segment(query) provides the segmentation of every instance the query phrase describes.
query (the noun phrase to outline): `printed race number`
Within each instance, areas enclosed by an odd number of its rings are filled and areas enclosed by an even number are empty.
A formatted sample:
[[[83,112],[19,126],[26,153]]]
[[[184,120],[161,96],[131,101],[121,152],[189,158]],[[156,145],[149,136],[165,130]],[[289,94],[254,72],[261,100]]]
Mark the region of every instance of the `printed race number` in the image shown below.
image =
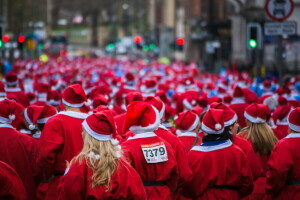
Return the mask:
[[[168,160],[168,157],[166,148],[164,143],[157,143],[153,144],[141,145],[141,146],[143,152],[143,154],[147,163],[155,163],[164,162]]]

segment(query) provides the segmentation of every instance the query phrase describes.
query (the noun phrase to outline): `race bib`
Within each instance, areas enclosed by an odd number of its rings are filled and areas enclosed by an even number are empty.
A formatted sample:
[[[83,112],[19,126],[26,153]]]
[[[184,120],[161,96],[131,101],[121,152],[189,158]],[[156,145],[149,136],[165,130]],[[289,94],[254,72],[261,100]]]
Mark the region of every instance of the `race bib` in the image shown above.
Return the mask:
[[[143,152],[143,154],[147,163],[155,163],[166,162],[168,159],[167,151],[164,143],[160,142],[162,143],[158,143],[143,145],[141,145],[141,148]]]

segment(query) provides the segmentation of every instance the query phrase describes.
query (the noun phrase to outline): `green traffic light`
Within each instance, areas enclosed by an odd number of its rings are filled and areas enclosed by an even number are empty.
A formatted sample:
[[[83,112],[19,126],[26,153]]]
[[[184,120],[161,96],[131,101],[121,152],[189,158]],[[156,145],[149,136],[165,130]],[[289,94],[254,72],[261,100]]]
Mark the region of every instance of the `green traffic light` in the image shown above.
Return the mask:
[[[107,47],[109,50],[113,50],[115,48],[115,44],[111,43],[110,42],[107,46]]]
[[[150,48],[146,45],[142,47],[144,48],[142,50],[144,51],[148,51],[149,49]]]
[[[150,50],[154,50],[156,47],[156,45],[154,44],[150,44],[149,47]]]
[[[3,44],[2,40],[0,40],[0,48],[2,48]]]
[[[256,48],[257,46],[257,41],[253,39],[250,39],[248,42],[249,47],[252,48]]]

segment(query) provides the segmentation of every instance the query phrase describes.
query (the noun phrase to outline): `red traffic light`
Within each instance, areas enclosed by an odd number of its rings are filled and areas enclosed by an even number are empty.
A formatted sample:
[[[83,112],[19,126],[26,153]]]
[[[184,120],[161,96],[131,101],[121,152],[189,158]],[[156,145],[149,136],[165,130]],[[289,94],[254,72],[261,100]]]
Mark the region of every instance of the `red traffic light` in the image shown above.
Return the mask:
[[[25,41],[25,36],[22,35],[18,37],[18,42],[20,43],[24,43]]]
[[[138,44],[142,42],[142,37],[140,36],[135,36],[134,38],[134,42]]]
[[[2,38],[2,40],[4,43],[9,42],[10,38],[8,35],[4,35]]]
[[[185,41],[183,38],[177,38],[176,40],[176,44],[181,46],[184,45]]]

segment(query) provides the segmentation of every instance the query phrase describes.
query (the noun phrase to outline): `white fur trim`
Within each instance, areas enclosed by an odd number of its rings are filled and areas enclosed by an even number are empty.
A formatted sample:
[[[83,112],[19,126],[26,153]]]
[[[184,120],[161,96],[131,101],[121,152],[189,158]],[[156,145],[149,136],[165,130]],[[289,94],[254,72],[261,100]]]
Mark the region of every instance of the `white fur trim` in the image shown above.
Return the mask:
[[[5,91],[8,92],[19,92],[22,90],[19,88],[9,88],[5,87]]]
[[[155,87],[147,88],[146,87],[145,92],[148,93],[154,92],[158,89],[157,86],[153,86]]]
[[[196,118],[192,125],[186,130],[181,130],[181,132],[189,132],[195,129],[200,122],[200,120],[198,116],[196,116]]]
[[[10,82],[5,81],[5,84],[9,86],[16,85],[20,82],[17,80],[18,81]]]
[[[170,130],[166,128],[168,127],[165,127],[162,123],[161,125],[160,123],[159,128],[164,129],[164,130],[168,131]]]
[[[13,121],[9,119],[4,117],[0,116],[0,123],[1,123],[9,124]]]
[[[27,110],[28,111],[27,107],[24,111],[24,117],[26,121],[29,125],[32,125],[33,124],[28,115],[28,114]],[[31,130],[33,130],[32,128]]]
[[[64,104],[71,107],[81,107],[85,104],[84,103],[76,104],[72,104],[63,99],[62,100],[63,104]]]
[[[119,141],[116,139],[112,139],[110,140],[112,145],[114,146],[118,146],[119,145]]]
[[[159,116],[161,120],[164,116],[165,112],[165,105],[162,101],[162,108],[159,112]]]
[[[187,99],[184,99],[183,102],[184,105],[187,109],[192,110],[193,108],[193,106],[189,103]]]
[[[284,138],[300,138],[300,133],[291,133],[289,134]]]
[[[197,134],[194,132],[182,132],[177,136],[180,137],[188,137],[186,136],[191,137],[197,137]]]
[[[225,128],[226,127],[231,126],[234,122],[238,121],[236,120],[238,119],[236,113],[233,118],[225,122],[224,123]]]
[[[15,129],[12,125],[8,124],[0,124],[0,128],[10,128]],[[1,123],[2,123],[2,122],[1,121]]]
[[[246,112],[244,112],[244,114],[245,118],[249,120],[250,122],[255,123],[264,123],[267,121],[258,117],[257,118],[253,117]]]
[[[35,134],[32,135],[33,138],[39,139],[41,135],[41,131],[36,131]]]
[[[218,123],[216,124],[215,125],[215,129],[218,130],[222,129],[222,125]]]
[[[6,93],[4,92],[0,92],[0,96],[6,96]]]
[[[35,125],[31,124],[29,126],[29,130],[33,130],[37,127]]]
[[[92,130],[86,121],[85,119],[84,122],[82,124],[86,132],[95,139],[101,141],[108,141],[112,139],[111,135],[106,135],[98,133]]]
[[[24,134],[29,135],[31,134],[31,131],[25,129],[21,129],[20,131],[19,129],[19,132]]]
[[[227,140],[227,141],[221,144],[210,146],[195,146],[190,150],[192,151],[196,151],[207,152],[223,149],[231,146],[232,144],[231,140]]]
[[[80,119],[84,119],[89,115],[84,113],[72,111],[62,111],[57,114],[60,114],[76,118]]]
[[[152,108],[153,108],[155,112],[155,116],[156,118],[154,123],[149,125],[145,127],[139,126],[132,126],[128,129],[131,131],[136,134],[140,134],[144,132],[149,132],[157,130],[158,126],[159,128],[160,122],[159,114],[157,110],[153,105]]]
[[[45,124],[51,117],[56,116],[55,115],[48,117],[39,119],[38,118],[37,123],[41,124]]]
[[[201,128],[203,131],[209,134],[219,134],[223,133],[224,129],[224,127],[220,130],[216,131],[208,127],[203,123],[202,122]]]
[[[231,103],[232,104],[245,103],[245,101],[244,97],[234,97]]]
[[[295,125],[289,122],[288,121],[288,125],[291,130],[298,132],[300,132],[300,126]]]
[[[127,140],[137,139],[146,138],[153,137],[157,137],[157,135],[153,132],[145,132],[143,133],[137,134],[133,136],[128,138]]]
[[[288,125],[288,122],[286,121],[277,121],[276,125]]]

